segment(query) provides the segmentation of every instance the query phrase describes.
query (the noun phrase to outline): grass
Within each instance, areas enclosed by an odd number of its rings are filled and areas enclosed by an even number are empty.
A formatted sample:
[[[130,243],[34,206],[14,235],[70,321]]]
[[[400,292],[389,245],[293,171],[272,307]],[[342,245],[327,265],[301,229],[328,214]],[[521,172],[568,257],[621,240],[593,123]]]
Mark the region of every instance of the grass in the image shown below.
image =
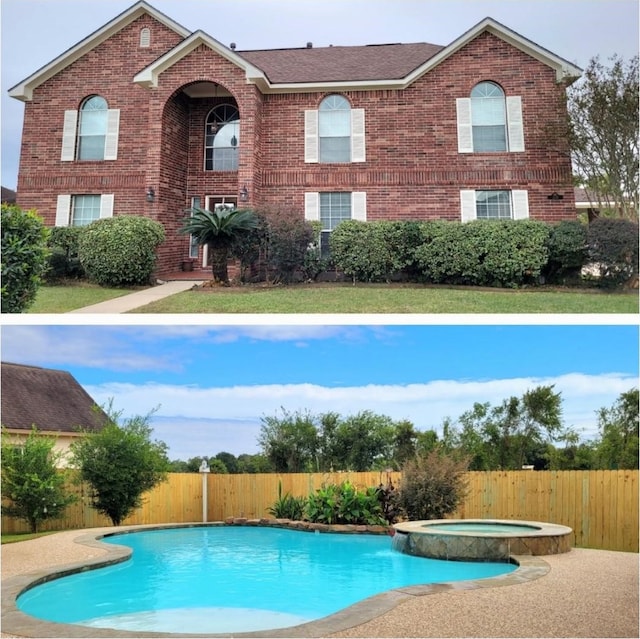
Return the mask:
[[[219,288],[186,291],[136,309],[132,313],[295,313],[492,313],[592,313],[596,314],[635,313],[639,311],[637,293],[604,293],[599,291],[539,289],[533,290],[496,290],[409,285],[325,284],[312,284],[281,287],[250,286],[235,288]]]
[[[33,539],[54,533],[56,531],[46,531],[48,532],[30,533],[1,534],[0,539],[0,543],[3,544],[15,543],[18,542]]]
[[[85,282],[74,282],[53,286],[48,285],[39,287],[34,304],[27,309],[26,313],[64,313],[97,303],[122,296],[131,293],[134,289],[123,289],[105,288]]]

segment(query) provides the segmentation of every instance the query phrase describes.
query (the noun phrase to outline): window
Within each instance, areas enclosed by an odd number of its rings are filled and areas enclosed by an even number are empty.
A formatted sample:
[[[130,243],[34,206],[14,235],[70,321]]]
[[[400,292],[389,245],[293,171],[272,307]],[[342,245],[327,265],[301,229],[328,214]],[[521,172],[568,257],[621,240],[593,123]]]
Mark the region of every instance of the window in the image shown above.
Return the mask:
[[[529,218],[528,195],[527,190],[461,190],[461,217],[463,222],[474,220],[512,220],[525,219]]]
[[[457,98],[456,103],[458,139],[458,149],[460,153],[487,152],[524,152],[524,140],[521,97],[517,96],[506,97],[502,88],[494,82],[484,81],[476,85],[472,90],[469,98]]]
[[[216,106],[207,117],[205,128],[205,171],[238,171],[239,119],[239,112],[235,106],[228,104]]]
[[[100,160],[104,159],[104,154],[107,124],[107,103],[101,96],[93,96],[85,100],[80,110],[80,115],[78,131],[78,151],[77,158],[80,160]]]
[[[329,249],[329,238],[331,231],[335,229],[341,221],[353,219],[366,222],[366,192],[325,192],[323,193],[305,193],[305,219],[309,221],[320,221],[322,225],[320,241],[321,241],[321,252],[324,257],[328,255]]]
[[[145,27],[141,29],[140,34],[140,40],[139,44],[140,48],[149,48],[151,41],[151,33],[150,29]]]
[[[82,194],[74,195],[62,194],[58,195],[57,202],[55,226],[85,226],[98,219],[112,217],[113,213],[114,196],[111,194]]]
[[[473,147],[475,152],[498,152],[507,150],[505,95],[501,88],[497,84],[490,82],[482,82],[474,87],[471,93],[471,100]]]
[[[347,99],[339,95],[330,95],[321,102],[318,110],[305,110],[305,163],[339,163],[362,162],[366,161],[365,140],[365,121],[363,109],[352,109]]]
[[[319,112],[319,161],[323,163],[343,163],[351,161],[350,137],[351,135],[350,104],[343,96],[333,95],[324,99],[320,105]]]
[[[94,95],[84,100],[79,111],[67,110],[64,114],[61,154],[61,161],[72,161],[76,160],[87,161],[116,160],[118,151],[119,121],[120,111],[116,109],[109,109],[106,100],[100,96]]]

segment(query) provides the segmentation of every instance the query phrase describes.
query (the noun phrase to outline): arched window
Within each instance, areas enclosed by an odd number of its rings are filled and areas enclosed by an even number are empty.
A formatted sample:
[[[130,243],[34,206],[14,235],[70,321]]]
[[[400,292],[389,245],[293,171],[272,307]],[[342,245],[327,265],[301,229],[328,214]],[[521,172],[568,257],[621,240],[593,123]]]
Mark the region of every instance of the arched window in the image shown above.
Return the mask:
[[[319,161],[325,163],[342,163],[351,162],[351,108],[347,99],[339,95],[330,95],[323,100],[319,106],[318,123],[319,145]]]
[[[140,41],[139,46],[142,48],[147,48],[150,46],[151,38],[151,32],[149,28],[146,27],[141,29],[140,34]]]
[[[78,130],[78,148],[77,159],[82,160],[101,160],[105,159],[105,143],[107,134],[108,112],[108,106],[106,100],[100,96],[95,95],[86,99],[81,106]]]
[[[471,109],[473,148],[474,152],[498,152],[507,150],[507,129],[505,99],[504,91],[496,83],[486,81],[478,84],[471,90]]]
[[[206,119],[205,134],[205,171],[237,171],[238,167],[239,123],[239,111],[233,104],[222,104],[211,110]]]

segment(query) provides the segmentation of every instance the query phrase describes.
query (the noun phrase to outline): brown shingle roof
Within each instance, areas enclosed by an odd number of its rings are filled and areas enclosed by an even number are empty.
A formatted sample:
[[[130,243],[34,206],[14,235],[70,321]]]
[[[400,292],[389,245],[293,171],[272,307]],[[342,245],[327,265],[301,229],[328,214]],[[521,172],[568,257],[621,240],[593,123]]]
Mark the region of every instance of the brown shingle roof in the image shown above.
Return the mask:
[[[338,82],[343,81],[388,80],[403,78],[441,50],[442,46],[424,43],[392,44],[357,46],[336,46],[317,48],[240,51],[235,52],[240,56],[263,71],[272,83]]]
[[[41,431],[51,431],[74,432],[80,427],[87,430],[100,430],[107,418],[103,411],[94,411],[95,402],[69,372],[3,362],[1,366],[1,410],[0,419],[5,428],[30,430],[34,424]]]

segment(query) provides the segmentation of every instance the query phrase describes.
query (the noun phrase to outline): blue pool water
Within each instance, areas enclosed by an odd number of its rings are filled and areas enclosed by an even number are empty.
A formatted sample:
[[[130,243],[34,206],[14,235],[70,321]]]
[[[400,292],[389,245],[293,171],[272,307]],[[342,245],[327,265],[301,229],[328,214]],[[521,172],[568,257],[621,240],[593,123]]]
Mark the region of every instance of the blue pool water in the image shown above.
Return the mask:
[[[37,586],[18,598],[18,608],[31,616],[58,622],[137,631],[197,633],[202,632],[238,632],[286,627],[324,617],[368,597],[400,586],[485,578],[511,572],[516,566],[506,563],[449,562],[408,555],[392,550],[389,536],[320,534],[256,527],[198,527],[159,530],[112,536],[102,541],[132,547],[132,559],[116,565],[75,574]]]

